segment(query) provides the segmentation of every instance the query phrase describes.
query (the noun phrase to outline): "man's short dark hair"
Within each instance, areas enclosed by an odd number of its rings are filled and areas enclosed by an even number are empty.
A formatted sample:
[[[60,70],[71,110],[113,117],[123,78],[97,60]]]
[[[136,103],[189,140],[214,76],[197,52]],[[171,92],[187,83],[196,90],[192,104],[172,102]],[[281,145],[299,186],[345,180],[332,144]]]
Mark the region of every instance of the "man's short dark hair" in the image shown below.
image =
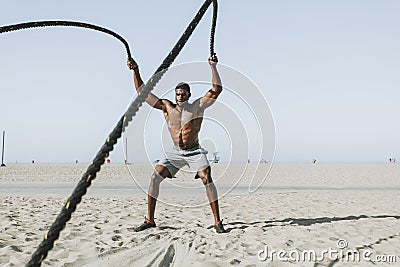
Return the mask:
[[[178,83],[175,89],[175,90],[178,89],[182,89],[187,90],[190,94],[190,87],[187,83],[183,82],[179,82],[181,83]]]

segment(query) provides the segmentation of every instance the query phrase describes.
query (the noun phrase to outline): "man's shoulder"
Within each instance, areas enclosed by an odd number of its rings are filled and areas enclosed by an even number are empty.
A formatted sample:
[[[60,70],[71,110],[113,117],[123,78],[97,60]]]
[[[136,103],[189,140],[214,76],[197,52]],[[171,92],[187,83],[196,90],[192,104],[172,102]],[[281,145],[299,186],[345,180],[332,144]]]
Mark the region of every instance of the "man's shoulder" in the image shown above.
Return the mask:
[[[192,102],[191,105],[195,106],[199,106],[200,104],[201,98],[203,97],[201,97],[197,99]]]
[[[171,100],[163,98],[162,98],[159,100],[173,104],[173,102]]]
[[[192,107],[198,109],[203,109],[203,107],[201,107],[201,101],[202,97],[201,97],[197,99],[191,103]]]
[[[176,106],[173,102],[168,99],[160,99],[163,103],[163,104],[174,107]]]

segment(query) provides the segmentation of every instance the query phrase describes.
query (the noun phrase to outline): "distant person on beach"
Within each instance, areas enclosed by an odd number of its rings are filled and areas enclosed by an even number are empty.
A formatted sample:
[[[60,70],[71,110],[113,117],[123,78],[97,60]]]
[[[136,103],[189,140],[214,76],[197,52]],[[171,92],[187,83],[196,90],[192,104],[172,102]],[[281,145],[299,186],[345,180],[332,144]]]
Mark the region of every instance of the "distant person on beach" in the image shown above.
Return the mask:
[[[201,126],[205,109],[211,106],[215,101],[222,91],[221,80],[216,67],[218,60],[215,55],[208,59],[212,75],[212,88],[202,97],[191,103],[187,102],[191,96],[190,87],[187,83],[180,82],[175,89],[175,99],[176,103],[166,99],[160,99],[151,92],[145,101],[154,108],[162,110],[174,145],[172,149],[166,152],[165,158],[159,161],[156,166],[150,181],[148,196],[148,213],[144,223],[135,229],[135,231],[142,231],[149,228],[156,227],[154,216],[160,183],[166,178],[172,178],[180,169],[186,165],[194,172],[196,172],[195,179],[200,178],[205,186],[207,195],[212,211],[214,218],[214,228],[217,233],[222,233],[226,232],[220,218],[217,191],[211,176],[211,169],[206,156],[207,152],[199,144],[198,136]],[[135,87],[139,94],[143,82],[140,75],[138,65],[132,60],[128,60],[128,67],[133,70],[133,75]]]

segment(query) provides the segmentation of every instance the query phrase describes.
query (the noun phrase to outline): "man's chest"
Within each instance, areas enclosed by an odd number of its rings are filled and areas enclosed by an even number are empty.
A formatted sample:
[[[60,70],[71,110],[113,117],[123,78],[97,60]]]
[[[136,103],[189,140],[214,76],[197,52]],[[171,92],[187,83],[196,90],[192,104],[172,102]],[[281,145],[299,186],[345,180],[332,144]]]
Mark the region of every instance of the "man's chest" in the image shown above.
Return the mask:
[[[197,109],[192,107],[183,108],[177,107],[175,107],[169,111],[166,117],[166,119],[169,125],[169,127],[180,127],[185,124],[189,125],[198,120],[195,120],[201,118],[203,114]]]

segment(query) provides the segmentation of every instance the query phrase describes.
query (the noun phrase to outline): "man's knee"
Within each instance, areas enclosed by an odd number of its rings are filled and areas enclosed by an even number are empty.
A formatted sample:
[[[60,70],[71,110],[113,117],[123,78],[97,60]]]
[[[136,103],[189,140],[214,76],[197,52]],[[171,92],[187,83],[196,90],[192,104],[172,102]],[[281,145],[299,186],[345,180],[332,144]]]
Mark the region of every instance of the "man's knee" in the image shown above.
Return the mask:
[[[202,181],[204,185],[205,185],[209,184],[213,182],[212,180],[211,173],[211,169],[208,165],[208,167],[203,168],[199,170],[198,169],[197,175]]]
[[[168,169],[165,167],[161,165],[156,165],[156,166],[153,173],[151,178],[152,182],[159,183],[161,183],[165,178],[170,177],[171,177],[171,175]]]

